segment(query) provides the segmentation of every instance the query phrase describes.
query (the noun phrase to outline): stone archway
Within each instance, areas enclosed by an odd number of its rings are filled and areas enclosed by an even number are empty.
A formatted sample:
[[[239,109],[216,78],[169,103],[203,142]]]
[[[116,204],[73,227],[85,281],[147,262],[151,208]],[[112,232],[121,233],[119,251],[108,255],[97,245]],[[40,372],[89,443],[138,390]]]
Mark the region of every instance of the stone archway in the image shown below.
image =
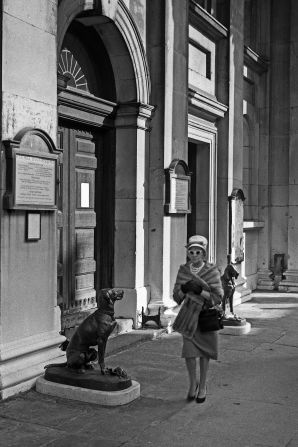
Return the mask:
[[[61,48],[64,36],[73,19],[88,27],[92,27],[97,32],[105,46],[114,73],[116,93],[117,112],[115,118],[115,144],[116,148],[115,165],[115,228],[114,251],[114,287],[120,287],[125,290],[126,299],[118,305],[118,313],[125,317],[131,317],[136,321],[138,312],[142,306],[146,307],[149,299],[150,293],[146,271],[148,252],[147,248],[148,240],[148,225],[146,211],[147,190],[146,190],[148,170],[146,164],[148,159],[146,155],[149,146],[147,137],[148,123],[152,115],[153,107],[149,105],[150,89],[150,83],[149,72],[144,49],[139,32],[127,8],[122,0],[114,1],[107,1],[103,0],[95,7],[93,2],[68,0],[62,0],[59,6],[58,21],[58,52]]]
[[[150,90],[150,76],[144,48],[137,28],[127,8],[122,0],[101,0],[97,6],[93,6],[95,2],[74,0],[62,0],[59,6],[58,13],[58,54],[60,52],[65,34],[72,21],[79,16],[81,21],[90,26],[95,26],[99,31],[109,53],[110,60],[115,72],[119,72],[119,76],[116,82],[119,102],[132,101],[136,101],[145,104],[149,104]],[[121,79],[121,73],[125,73],[125,77],[127,81],[125,86],[129,91],[121,89],[124,76]],[[127,72],[131,73],[127,79]]]

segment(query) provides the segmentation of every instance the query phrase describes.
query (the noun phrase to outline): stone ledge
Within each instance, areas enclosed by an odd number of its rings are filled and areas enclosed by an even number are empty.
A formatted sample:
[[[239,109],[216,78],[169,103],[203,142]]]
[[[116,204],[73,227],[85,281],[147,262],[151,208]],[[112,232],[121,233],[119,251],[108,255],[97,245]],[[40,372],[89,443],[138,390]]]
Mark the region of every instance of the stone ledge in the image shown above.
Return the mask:
[[[251,300],[265,299],[280,298],[284,299],[287,298],[294,299],[298,299],[298,293],[288,292],[281,292],[277,290],[268,291],[261,290],[260,290],[259,286],[258,289],[254,290],[251,294]]]
[[[126,389],[118,391],[100,391],[83,388],[51,382],[44,379],[44,377],[39,377],[36,382],[36,391],[40,393],[66,399],[92,403],[104,406],[117,406],[124,405],[140,397],[140,384],[137,382],[132,380],[132,386]]]
[[[125,333],[109,337],[107,344],[106,352],[106,356],[114,354],[126,348],[130,347],[135,344],[142,342],[147,341],[158,338],[166,329],[150,328],[149,327],[144,329],[138,329]]]

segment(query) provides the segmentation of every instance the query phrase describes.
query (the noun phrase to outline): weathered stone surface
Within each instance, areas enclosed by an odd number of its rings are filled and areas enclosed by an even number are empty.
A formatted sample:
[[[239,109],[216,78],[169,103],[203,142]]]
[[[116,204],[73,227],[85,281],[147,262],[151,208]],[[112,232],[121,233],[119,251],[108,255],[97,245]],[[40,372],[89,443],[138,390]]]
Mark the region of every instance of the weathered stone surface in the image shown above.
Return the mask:
[[[206,402],[202,405],[185,403],[188,384],[184,360],[180,358],[182,337],[176,333],[137,345],[109,357],[109,364],[119,364],[130,371],[142,387],[142,396],[127,405],[115,408],[66,399],[63,394],[52,396],[31,391],[0,403],[0,425],[1,431],[0,446],[18,445],[36,447],[43,445],[64,446],[101,446],[116,447],[126,445],[133,447],[155,445],[159,447],[213,447],[219,445],[223,447],[252,446],[267,446],[276,447],[297,445],[298,392],[297,387],[297,338],[298,294],[267,293],[255,295],[252,300],[238,306],[236,312],[253,324],[250,334],[234,337],[220,333],[220,361],[211,362],[208,378],[208,390]]]

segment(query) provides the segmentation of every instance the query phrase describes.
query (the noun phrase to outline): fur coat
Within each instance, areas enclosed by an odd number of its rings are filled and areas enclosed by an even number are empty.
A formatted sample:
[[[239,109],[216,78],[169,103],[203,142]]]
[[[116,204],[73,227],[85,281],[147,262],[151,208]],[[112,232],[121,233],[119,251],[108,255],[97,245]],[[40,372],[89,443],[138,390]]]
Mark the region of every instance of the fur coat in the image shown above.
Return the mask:
[[[217,266],[212,264],[206,263],[198,274],[191,273],[190,268],[190,263],[180,266],[177,276],[174,288],[173,295],[174,300],[179,304],[183,301],[183,303],[175,320],[173,325],[173,329],[188,338],[192,338],[194,335],[198,325],[199,314],[205,301],[203,297],[192,292],[188,292],[185,296],[181,290],[181,285],[191,280],[202,286],[203,290],[208,291],[210,294],[213,305],[220,304],[223,296],[223,291],[221,282],[220,273]]]

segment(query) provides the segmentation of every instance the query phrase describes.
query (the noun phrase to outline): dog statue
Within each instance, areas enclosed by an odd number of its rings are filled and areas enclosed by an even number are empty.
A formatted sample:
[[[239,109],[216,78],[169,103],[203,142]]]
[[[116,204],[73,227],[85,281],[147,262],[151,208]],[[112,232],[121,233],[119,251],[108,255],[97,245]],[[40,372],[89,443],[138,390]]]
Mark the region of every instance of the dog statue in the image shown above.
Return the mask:
[[[49,364],[45,368],[53,366],[66,366],[79,373],[83,374],[88,369],[94,368],[92,363],[98,359],[98,363],[102,374],[107,374],[111,371],[105,368],[105,355],[106,345],[108,338],[113,331],[117,323],[114,316],[114,302],[122,299],[124,294],[123,290],[117,289],[101,289],[99,293],[97,301],[98,307],[96,311],[88,316],[79,326],[67,344],[67,339],[61,346],[62,350],[66,350],[66,362],[58,364]],[[98,346],[98,352],[95,350],[92,346]]]
[[[223,296],[222,307],[225,314],[226,306],[227,302],[229,302],[229,305],[231,314],[234,314],[233,310],[233,298],[236,286],[235,283],[235,279],[237,279],[239,275],[237,271],[230,262],[230,258],[228,255],[228,263],[223,275],[221,277],[222,284],[224,292],[224,298]]]

